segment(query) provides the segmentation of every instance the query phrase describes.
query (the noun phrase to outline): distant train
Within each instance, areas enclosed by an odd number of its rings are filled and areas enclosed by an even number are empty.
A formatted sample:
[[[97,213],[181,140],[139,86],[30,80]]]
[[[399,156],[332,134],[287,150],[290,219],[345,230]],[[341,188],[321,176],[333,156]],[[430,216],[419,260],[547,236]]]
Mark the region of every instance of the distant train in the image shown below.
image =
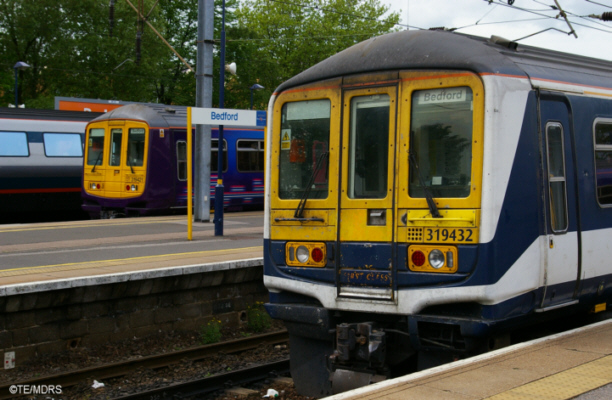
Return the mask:
[[[6,108],[0,108],[0,223],[26,222],[86,218],[87,216],[81,209],[81,179],[85,125],[92,119],[102,114],[81,112]]]
[[[266,308],[273,318],[284,321],[290,336],[291,368],[297,391],[313,398],[477,354],[512,343],[513,333],[534,323],[607,310],[612,297],[612,62],[539,49],[494,37],[490,40],[442,31],[403,31],[370,39],[336,54],[280,85],[269,102],[266,153],[266,198],[264,236],[264,282],[271,294]]]
[[[108,112],[93,120],[87,127],[85,156],[83,170],[82,209],[95,218],[111,218],[117,216],[133,216],[162,214],[187,210],[187,182],[186,107],[146,104],[130,104]],[[238,129],[224,128],[224,155],[224,207],[229,208],[263,207],[264,129]],[[217,178],[218,129],[213,127],[211,149],[211,196],[214,200],[214,188]]]

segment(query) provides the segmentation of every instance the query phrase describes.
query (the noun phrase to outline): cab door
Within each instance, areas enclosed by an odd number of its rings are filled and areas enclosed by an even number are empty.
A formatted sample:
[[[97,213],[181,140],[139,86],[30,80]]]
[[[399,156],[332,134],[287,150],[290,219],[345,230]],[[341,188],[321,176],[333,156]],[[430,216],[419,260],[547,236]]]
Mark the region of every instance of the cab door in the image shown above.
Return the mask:
[[[540,97],[541,126],[544,169],[544,192],[546,223],[546,238],[544,247],[545,273],[545,291],[539,312],[576,303],[576,291],[580,276],[580,256],[581,234],[578,207],[579,199],[576,188],[576,182],[573,132],[570,121],[571,109],[568,99],[562,94],[542,93]]]
[[[339,256],[337,280],[338,295],[346,297],[361,297],[388,300],[394,300],[394,231],[393,227],[394,215],[394,186],[395,144],[397,97],[397,86],[388,86],[343,91],[343,118],[341,151],[340,204],[337,247]]]
[[[124,133],[125,123],[124,121],[111,121],[109,124],[109,144],[108,155],[106,173],[105,179],[106,183],[106,195],[115,198],[121,197],[124,191],[122,179],[123,181],[122,166],[126,164],[122,158],[124,151],[122,151],[125,147]]]

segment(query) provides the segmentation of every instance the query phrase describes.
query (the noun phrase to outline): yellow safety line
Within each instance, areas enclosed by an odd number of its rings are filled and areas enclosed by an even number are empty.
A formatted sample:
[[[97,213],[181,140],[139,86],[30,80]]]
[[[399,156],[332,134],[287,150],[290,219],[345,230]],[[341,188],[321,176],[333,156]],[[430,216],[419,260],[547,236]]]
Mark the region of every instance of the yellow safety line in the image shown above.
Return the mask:
[[[0,229],[0,233],[12,232],[35,231],[43,230],[60,229],[73,229],[77,228],[100,227],[108,227],[122,225],[136,225],[145,224],[162,223],[169,222],[182,221],[182,217],[181,219],[174,219],[151,221],[137,221],[139,222],[131,221],[119,222],[115,223],[95,224],[87,223],[89,224],[67,225],[55,225],[16,229],[7,228],[5,229]]]
[[[490,397],[488,399],[496,400],[537,399],[563,400],[571,398],[598,388],[612,382],[612,355],[600,358],[590,362],[547,377]]]
[[[153,224],[156,223],[165,223],[184,222],[184,216],[173,216],[171,217],[162,217],[162,219],[151,220],[147,220],[136,218],[127,218],[122,220],[120,219],[113,223],[110,222],[101,224],[88,222],[88,223],[64,225],[58,223],[55,225],[51,225],[35,227],[13,228],[0,228],[0,233],[5,233],[29,231],[34,231],[56,229],[68,229],[92,227],[106,227],[128,225]],[[223,218],[230,219],[237,219],[245,216],[246,215],[235,215],[230,215]],[[214,211],[211,210],[210,214],[213,215]],[[252,216],[252,214],[248,214],[246,217]]]
[[[61,264],[50,265],[44,266],[26,267],[2,270],[0,272],[0,276],[10,276],[21,275],[29,273],[33,270],[40,270],[45,269],[49,272],[55,271],[60,270],[66,270],[82,268],[87,268],[88,265],[103,264],[113,265],[114,262],[117,265],[121,263],[132,262],[137,260],[152,259],[158,259],[172,257],[182,257],[203,254],[226,253],[255,250],[263,248],[258,246],[259,247],[252,247],[233,249],[214,250],[194,252],[178,253],[160,255],[136,257],[121,259],[102,260]]]

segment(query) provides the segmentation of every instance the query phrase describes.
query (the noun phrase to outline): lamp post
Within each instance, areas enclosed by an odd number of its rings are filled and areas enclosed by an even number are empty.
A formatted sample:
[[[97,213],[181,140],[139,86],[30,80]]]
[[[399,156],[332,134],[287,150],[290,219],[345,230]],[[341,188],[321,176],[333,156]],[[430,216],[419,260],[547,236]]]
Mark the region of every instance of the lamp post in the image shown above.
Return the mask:
[[[14,65],[15,75],[15,107],[18,108],[18,71],[21,70],[26,70],[24,69],[31,67],[27,63],[19,61]]]
[[[261,85],[257,83],[250,87],[251,100],[250,103],[250,108],[252,111],[253,107],[253,91],[256,90],[260,90],[265,88]]]

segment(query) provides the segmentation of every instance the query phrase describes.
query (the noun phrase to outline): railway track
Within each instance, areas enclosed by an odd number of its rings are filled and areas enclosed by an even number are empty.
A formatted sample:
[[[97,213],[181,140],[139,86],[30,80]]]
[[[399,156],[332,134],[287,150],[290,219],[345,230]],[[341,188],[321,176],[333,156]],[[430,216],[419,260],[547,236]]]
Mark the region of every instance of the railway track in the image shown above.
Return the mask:
[[[213,376],[172,385],[162,388],[150,390],[138,393],[115,398],[114,400],[149,400],[172,399],[183,399],[198,398],[227,388],[233,386],[245,386],[255,382],[262,381],[272,376],[288,374],[290,369],[289,358],[283,360],[267,363],[252,367],[215,375]]]
[[[109,364],[53,375],[49,375],[23,381],[0,384],[0,400],[14,398],[10,391],[11,386],[19,386],[58,385],[65,389],[78,384],[89,378],[94,377],[98,380],[117,378],[128,374],[140,368],[151,369],[157,369],[169,366],[180,362],[201,360],[219,354],[234,354],[254,349],[263,344],[274,345],[288,342],[287,332],[283,330],[275,332],[247,337],[235,340],[206,345],[164,354],[150,356],[132,360]]]

